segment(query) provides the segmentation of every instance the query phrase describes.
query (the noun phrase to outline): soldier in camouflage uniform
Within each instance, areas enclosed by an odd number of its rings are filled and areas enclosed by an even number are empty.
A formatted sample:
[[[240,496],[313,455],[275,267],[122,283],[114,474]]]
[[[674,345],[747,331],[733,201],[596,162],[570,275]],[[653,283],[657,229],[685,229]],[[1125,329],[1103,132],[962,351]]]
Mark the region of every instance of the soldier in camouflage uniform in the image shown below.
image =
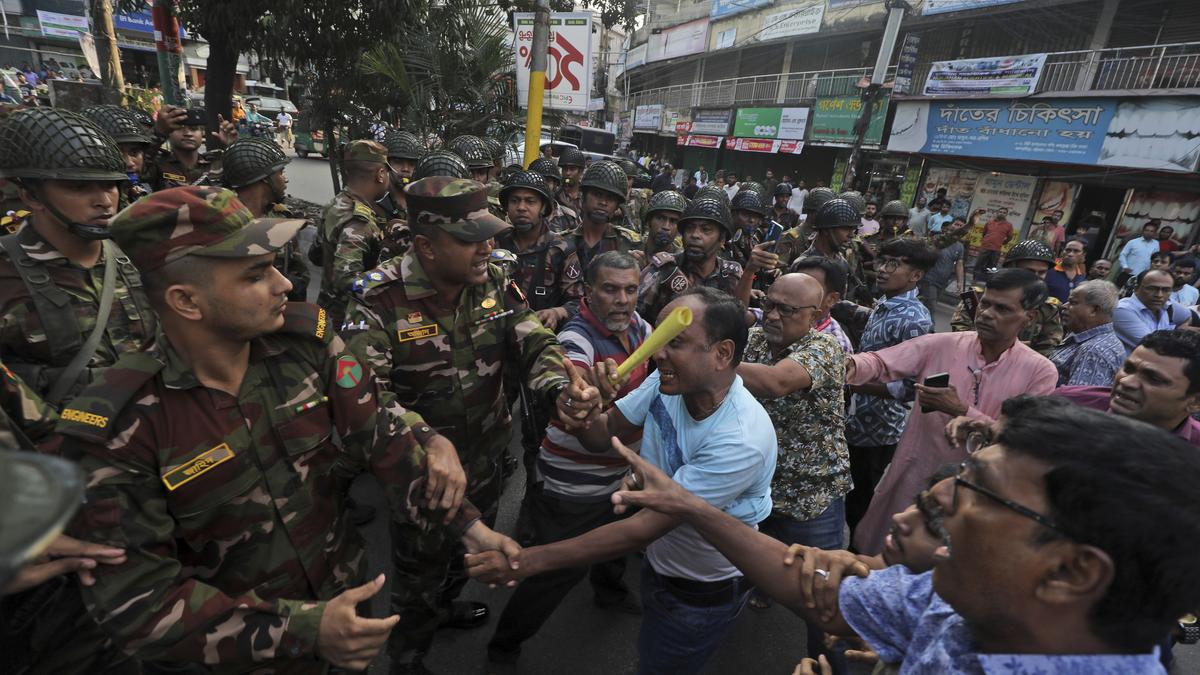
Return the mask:
[[[860,265],[854,265],[846,256],[845,251],[860,224],[860,216],[856,208],[845,200],[838,198],[828,201],[806,220],[806,224],[810,224],[815,234],[810,247],[799,254],[791,262],[811,256],[828,258],[844,264],[849,272],[845,298],[865,306],[873,304],[869,290],[865,287],[864,274]]]
[[[206,127],[202,125],[187,126],[183,124],[187,115],[186,110],[173,106],[163,106],[156,121],[156,140],[155,147],[159,149],[156,155],[146,158],[147,181],[156,190],[185,185],[204,183],[206,173],[220,171],[221,149],[211,149],[203,153],[199,151],[205,140]],[[220,132],[215,135],[223,148],[238,138],[233,123],[221,119]],[[169,148],[161,148],[164,136]]]
[[[637,313],[643,317],[658,317],[660,311],[676,297],[689,288],[698,285],[716,288],[736,296],[743,274],[741,265],[720,255],[723,245],[727,243],[733,232],[730,212],[723,203],[710,197],[693,199],[683,213],[679,223],[679,230],[683,238],[684,250],[674,255],[665,252],[657,254],[643,271],[638,293]]]
[[[152,662],[205,665],[207,672],[325,672],[330,664],[352,671],[366,667],[387,638],[396,618],[372,622],[357,616],[354,606],[380,589],[383,576],[368,572],[363,542],[343,517],[346,488],[355,475],[371,472],[385,485],[394,523],[418,521],[438,530],[444,521],[473,548],[503,548],[515,555],[515,544],[481,524],[477,509],[461,499],[465,479],[452,445],[415,414],[403,409],[341,341],[324,311],[307,304],[285,302],[290,283],[272,268],[271,259],[305,221],[256,218],[226,189],[187,186],[160,192],[123,211],[111,228],[146,279],[163,319],[162,330],[145,351],[126,354],[64,412],[58,427],[67,454],[78,457],[88,477],[88,498],[76,529],[127,552],[127,563],[95,570],[96,584],[84,590],[88,607],[122,648]],[[356,646],[349,636],[364,631]]]
[[[612,250],[630,252],[642,262],[641,239],[639,233],[611,223],[613,216],[618,206],[624,202],[627,185],[625,173],[612,161],[602,160],[593,164],[584,174],[580,182],[583,201],[582,224],[575,230],[563,236],[571,247],[566,266],[566,277],[573,282],[581,279],[591,260],[597,255]]]
[[[516,287],[498,267],[489,264],[492,239],[511,226],[487,213],[485,190],[475,181],[435,177],[417,181],[406,188],[414,244],[409,252],[366,275],[341,330],[355,356],[372,368],[385,387],[396,393],[401,404],[419,414],[457,446],[468,480],[467,497],[484,512],[484,522],[493,521],[503,483],[499,464],[512,436],[510,404],[504,393],[504,374],[517,371],[533,396],[549,409],[571,412],[581,393],[577,386],[568,387],[562,352],[552,332],[543,327]],[[432,530],[410,526],[395,541],[398,576],[393,587],[402,607],[400,629],[407,643],[404,653],[393,651],[393,661],[418,671],[440,623],[472,628],[486,622],[488,608],[480,603],[452,603],[465,582],[460,547],[442,528]]]
[[[753,248],[764,242],[777,240],[782,234],[782,228],[772,222],[765,219],[767,208],[759,193],[752,191],[739,191],[731,201],[730,205],[733,219],[733,234],[725,249],[725,255],[744,267],[749,262]]]
[[[797,216],[798,224],[784,232],[776,249],[781,265],[786,268],[812,245],[812,241],[815,233],[812,227],[815,215],[822,205],[836,196],[828,187],[817,187],[810,190],[804,202],[804,217]]]
[[[411,182],[419,160],[424,153],[424,145],[414,134],[389,127],[382,144],[387,148],[387,160],[391,170],[389,191],[376,203],[386,219],[383,228],[385,235],[379,260],[386,260],[405,253],[411,241],[407,226],[407,214],[403,188]]]
[[[660,253],[676,254],[682,251],[682,238],[679,233],[678,223],[689,202],[679,191],[665,190],[652,196],[648,203],[645,218],[647,229],[643,251],[647,262]]]
[[[581,181],[586,163],[586,158],[581,151],[574,148],[568,148],[561,153],[557,164],[562,175],[562,186],[556,194],[557,201],[578,215],[581,220],[585,218]]]
[[[791,196],[791,185],[787,183],[780,183],[775,189],[772,196],[773,201],[769,212],[766,217],[776,222],[786,231],[798,226],[800,222],[799,215],[787,206]]]
[[[92,106],[81,112],[115,140],[122,155],[129,184],[125,191],[126,200],[131,203],[148,194],[152,191],[150,184],[144,181],[146,176],[146,158],[154,147],[154,140],[145,130],[136,117],[130,110],[113,105]]]
[[[462,158],[471,173],[470,177],[481,184],[488,185],[492,183],[492,174],[494,167],[494,161],[491,153],[483,139],[470,135],[463,135],[450,140],[446,145],[447,149]]]
[[[579,214],[556,199],[553,200],[553,211],[546,219],[546,223],[551,230],[558,233],[566,233],[578,228],[580,224]],[[558,167],[552,159],[539,157],[531,163],[528,170],[540,175],[545,179],[551,195],[557,195],[562,181],[562,177]]]
[[[1048,358],[1058,347],[1064,338],[1064,330],[1061,319],[1062,304],[1056,297],[1049,295],[1038,309],[1038,318],[1019,334],[1018,339]],[[1028,269],[1044,280],[1046,273],[1056,263],[1053,251],[1041,241],[1031,239],[1015,243],[1005,255],[1003,266]],[[975,285],[961,294],[962,299],[952,318],[951,327],[954,332],[974,330],[974,321],[979,301],[984,290],[984,286]]]
[[[325,207],[322,223],[312,247],[321,253],[322,280],[318,304],[326,309],[335,325],[339,325],[345,313],[351,287],[356,279],[379,264],[384,235],[382,228],[383,218],[376,203],[389,190],[391,170],[387,162],[386,149],[376,141],[356,140],[347,145],[343,154],[343,169],[346,180],[345,188]]]
[[[627,198],[620,211],[620,221],[623,226],[645,237],[644,224],[644,213],[648,203],[654,193],[650,190],[643,188],[634,188],[634,178],[638,172],[638,166],[628,159],[622,159],[618,163],[627,178]]]
[[[262,138],[249,138],[235,141],[225,151],[221,176],[224,186],[235,191],[239,199],[256,218],[266,216],[288,219],[296,218],[284,203],[288,182],[285,169],[290,160],[273,140]],[[310,274],[305,257],[300,250],[296,239],[292,239],[281,248],[275,260],[275,268],[292,283],[293,289],[288,295],[289,300],[305,302],[310,279]]]

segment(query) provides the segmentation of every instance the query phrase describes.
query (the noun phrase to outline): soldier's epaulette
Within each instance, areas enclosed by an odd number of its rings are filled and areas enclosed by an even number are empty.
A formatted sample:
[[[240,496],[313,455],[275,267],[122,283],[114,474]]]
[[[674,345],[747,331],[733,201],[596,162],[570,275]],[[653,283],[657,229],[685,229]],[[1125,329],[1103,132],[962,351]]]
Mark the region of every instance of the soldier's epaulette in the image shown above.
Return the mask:
[[[323,343],[329,343],[338,327],[330,325],[326,310],[314,304],[302,302],[288,302],[284,315],[284,324],[278,332],[305,336]]]
[[[382,264],[378,267],[357,277],[353,282],[350,289],[353,298],[362,298],[371,294],[379,288],[399,279],[399,272],[397,267],[405,256],[398,256]]]
[[[57,433],[102,445],[113,435],[116,419],[132,400],[139,390],[165,367],[164,361],[154,352],[126,352],[110,367],[104,370],[96,380],[71,400],[61,413],[55,429]]]
[[[369,221],[374,221],[376,213],[371,207],[362,202],[357,200],[353,200],[353,207],[352,216],[361,217]]]
[[[0,218],[0,229],[3,229],[5,234],[14,234],[19,230],[23,222],[29,215],[29,211],[25,210],[17,210],[9,213]]]
[[[1047,297],[1045,303],[1053,307],[1057,307],[1061,305],[1060,300],[1056,297],[1051,295]]]
[[[614,226],[618,233],[625,237],[634,243],[641,243],[642,239],[641,234],[631,229],[620,226]]]

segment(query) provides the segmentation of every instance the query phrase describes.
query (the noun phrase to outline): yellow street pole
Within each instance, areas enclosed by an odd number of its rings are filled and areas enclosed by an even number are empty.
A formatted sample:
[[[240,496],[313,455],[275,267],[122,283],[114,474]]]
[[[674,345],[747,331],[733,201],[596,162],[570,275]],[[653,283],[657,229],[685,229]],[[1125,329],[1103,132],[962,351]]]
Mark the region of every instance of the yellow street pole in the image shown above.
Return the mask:
[[[524,165],[526,169],[539,155],[548,49],[550,12],[549,0],[537,0],[534,23],[534,32],[532,46],[525,136]]]

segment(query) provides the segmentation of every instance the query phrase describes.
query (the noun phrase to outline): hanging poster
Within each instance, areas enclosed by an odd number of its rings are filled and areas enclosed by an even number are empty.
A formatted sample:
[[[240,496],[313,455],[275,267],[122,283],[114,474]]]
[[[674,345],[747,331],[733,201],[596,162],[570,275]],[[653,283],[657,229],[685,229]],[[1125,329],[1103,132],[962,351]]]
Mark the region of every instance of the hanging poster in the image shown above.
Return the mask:
[[[1015,56],[1006,56],[933,62],[924,89],[924,96],[981,96],[985,95],[1002,96],[1022,96],[1034,93],[1046,61],[1046,53]]]
[[[985,224],[992,219],[1000,208],[1008,209],[1007,220],[1012,224],[1015,232],[1020,232],[1028,220],[1038,180],[1036,177],[1016,175],[984,173],[978,177],[969,209],[969,222],[971,228],[965,240],[971,248],[975,248],[979,246]],[[1021,237],[1017,236],[1011,239],[1003,249],[1005,251]]]
[[[1131,237],[1139,235],[1143,226],[1150,220],[1158,220],[1161,228],[1170,227],[1174,230],[1171,240],[1181,247],[1187,242],[1200,217],[1200,194],[1135,189],[1123,217],[1118,223],[1113,241],[1121,245]]]
[[[1049,180],[1044,182],[1031,223],[1035,225],[1040,224],[1045,217],[1049,216],[1058,224],[1065,227],[1071,218],[1080,186],[1076,184]]]
[[[819,31],[824,14],[825,6],[823,2],[809,7],[800,9],[790,9],[765,15],[762,19],[762,27],[757,36],[759,41],[764,42],[784,37],[815,33]]]
[[[733,135],[740,138],[775,139],[795,140],[804,138],[809,112],[809,108],[739,108],[735,118]]]
[[[945,188],[947,197],[951,202],[951,214],[957,217],[966,218],[969,212],[971,202],[979,176],[979,172],[971,170],[934,167],[928,171],[921,193],[926,199],[928,203],[937,197],[938,189]]]

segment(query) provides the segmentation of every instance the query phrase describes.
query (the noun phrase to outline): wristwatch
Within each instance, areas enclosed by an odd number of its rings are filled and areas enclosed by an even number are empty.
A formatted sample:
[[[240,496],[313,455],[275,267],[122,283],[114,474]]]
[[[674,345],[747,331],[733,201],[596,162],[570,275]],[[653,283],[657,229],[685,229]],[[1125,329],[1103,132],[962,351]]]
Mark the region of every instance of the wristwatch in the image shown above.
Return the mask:
[[[1200,641],[1200,622],[1195,614],[1189,613],[1179,619],[1178,624],[1183,636],[1178,641],[1183,644],[1195,644]]]

